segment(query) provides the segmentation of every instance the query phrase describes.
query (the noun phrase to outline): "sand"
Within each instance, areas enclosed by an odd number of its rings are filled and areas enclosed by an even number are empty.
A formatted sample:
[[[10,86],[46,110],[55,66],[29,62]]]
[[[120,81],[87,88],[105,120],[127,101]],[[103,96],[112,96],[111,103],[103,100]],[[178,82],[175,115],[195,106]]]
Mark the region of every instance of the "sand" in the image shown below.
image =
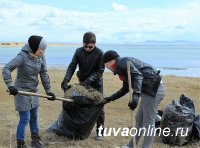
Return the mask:
[[[21,47],[26,43],[20,42],[1,42],[0,45],[1,49],[3,46],[3,48],[12,47]],[[54,47],[67,46],[67,47],[72,46],[81,46],[81,44],[75,43],[48,43],[49,48],[50,47]]]
[[[93,130],[89,138],[83,141],[75,141],[66,139],[66,138],[53,135],[47,135],[45,131],[57,118],[61,111],[61,101],[49,101],[45,98],[41,98],[40,100],[39,121],[40,133],[44,143],[48,148],[59,148],[74,147],[81,148],[79,147],[96,148],[111,148],[119,146],[125,144],[129,141],[129,137],[113,136],[105,137],[103,141],[95,141],[94,138],[96,136],[95,127]],[[13,97],[8,95],[2,77],[0,79],[0,134],[0,148],[5,147],[15,147],[16,144],[15,137],[16,128],[18,123],[18,114],[14,108]],[[159,107],[159,109],[164,109],[166,105],[170,103],[174,99],[178,99],[180,95],[184,93],[186,95],[190,97],[194,102],[196,109],[196,114],[200,114],[200,78],[179,77],[171,76],[166,76],[162,78],[166,88],[166,95]],[[129,99],[127,95],[122,98],[113,102],[111,102],[105,106],[105,112],[106,116],[105,121],[105,127],[109,128],[112,127],[118,128],[119,127],[129,127],[131,123],[131,113],[127,105]],[[104,73],[104,96],[108,96],[117,91],[122,85],[122,81],[119,80],[117,76],[114,76],[110,73]],[[60,88],[61,81],[62,81],[65,74],[65,70],[51,69],[50,68],[49,73],[51,81],[52,89],[57,96],[63,97],[64,95],[63,91]],[[157,136],[154,141],[153,148],[167,148],[171,146],[163,144],[161,138]],[[26,134],[26,141],[29,146],[30,143],[30,134],[29,127],[27,127]],[[200,142],[198,143],[189,144],[184,147],[200,147]],[[73,84],[78,83],[77,78],[73,77],[70,83]],[[45,93],[40,82],[39,93]],[[15,76],[15,72],[12,74],[14,79]],[[0,68],[0,73],[2,73],[2,68]],[[141,141],[138,146],[141,147]],[[134,114],[135,116],[136,111],[135,109]]]

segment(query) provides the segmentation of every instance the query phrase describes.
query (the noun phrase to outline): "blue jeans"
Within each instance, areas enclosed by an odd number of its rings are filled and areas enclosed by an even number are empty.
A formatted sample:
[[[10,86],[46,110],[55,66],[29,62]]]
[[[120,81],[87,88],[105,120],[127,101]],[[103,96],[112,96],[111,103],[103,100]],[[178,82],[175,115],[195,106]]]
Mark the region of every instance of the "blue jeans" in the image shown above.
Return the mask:
[[[29,123],[30,127],[30,130],[32,135],[37,134],[38,134],[39,130],[38,125],[38,107],[37,107],[33,109],[32,109],[29,111],[19,111],[19,116],[20,118],[19,123],[17,129],[16,138],[17,140],[21,140],[24,141],[25,139],[25,130],[28,123]]]

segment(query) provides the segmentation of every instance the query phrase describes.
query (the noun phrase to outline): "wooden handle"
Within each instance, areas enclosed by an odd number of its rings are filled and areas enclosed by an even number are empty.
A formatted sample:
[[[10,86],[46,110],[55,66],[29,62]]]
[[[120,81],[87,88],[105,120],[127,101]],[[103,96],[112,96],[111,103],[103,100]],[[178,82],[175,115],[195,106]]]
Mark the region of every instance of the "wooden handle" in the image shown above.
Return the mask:
[[[30,92],[22,91],[18,91],[18,94],[30,96],[36,96],[44,98],[52,98],[52,96],[48,96],[48,95],[41,94]],[[55,100],[65,101],[70,102],[74,102],[74,100],[70,99],[68,99],[60,97],[55,97]],[[9,92],[9,90],[6,91]]]
[[[129,88],[129,92],[130,102],[132,99],[132,90],[133,92],[132,88],[132,84],[131,86],[132,82],[131,84],[131,78],[130,65],[130,61],[127,61],[127,68],[128,80]],[[134,127],[133,115],[133,111],[131,109],[131,126]],[[135,138],[134,140],[135,137],[132,137],[133,147],[136,148],[137,147],[135,142]]]

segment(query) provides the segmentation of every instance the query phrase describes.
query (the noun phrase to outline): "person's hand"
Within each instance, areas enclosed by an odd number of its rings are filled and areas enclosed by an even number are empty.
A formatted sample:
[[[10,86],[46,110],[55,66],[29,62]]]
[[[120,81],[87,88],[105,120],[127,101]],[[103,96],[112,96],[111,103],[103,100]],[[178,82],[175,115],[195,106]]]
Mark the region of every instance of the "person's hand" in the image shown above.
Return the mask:
[[[48,94],[46,95],[51,96],[51,98],[47,98],[48,100],[53,101],[54,101],[56,96],[55,95],[53,92],[46,93]]]
[[[128,105],[131,110],[133,110],[137,107],[139,99],[139,96],[137,95],[133,95],[133,97],[131,101],[130,101]]]
[[[18,94],[18,89],[16,87],[12,86],[11,86],[9,87],[8,87],[10,94],[15,96],[16,95]]]
[[[61,87],[64,92],[68,89],[68,80],[64,79],[61,84]]]
[[[109,103],[111,101],[112,101],[110,97],[104,97],[104,104]]]
[[[87,89],[91,88],[90,83],[90,81],[88,80],[84,80],[86,81],[80,82],[80,86],[81,85],[83,86]]]

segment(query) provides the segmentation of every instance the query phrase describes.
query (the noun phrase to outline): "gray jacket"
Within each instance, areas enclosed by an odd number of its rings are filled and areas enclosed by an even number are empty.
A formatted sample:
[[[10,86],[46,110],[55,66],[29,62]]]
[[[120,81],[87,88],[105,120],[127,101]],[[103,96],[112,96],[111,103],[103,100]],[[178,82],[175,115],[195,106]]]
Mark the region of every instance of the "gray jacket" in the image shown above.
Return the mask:
[[[45,58],[44,56],[40,58],[34,59],[30,56],[29,52],[31,52],[31,50],[28,44],[27,44],[23,46],[21,51],[17,56],[4,66],[2,73],[5,83],[8,86],[6,87],[13,86],[13,82],[11,76],[11,72],[15,69],[17,68],[17,73],[14,85],[18,90],[26,91],[31,92],[37,92],[38,90],[38,85],[39,81],[38,79],[38,75],[39,73],[43,86],[47,93],[51,91],[50,80],[47,72],[47,68]],[[14,98],[15,102],[15,107],[17,111],[27,111],[39,106],[39,98],[34,96],[26,96],[17,94]]]

